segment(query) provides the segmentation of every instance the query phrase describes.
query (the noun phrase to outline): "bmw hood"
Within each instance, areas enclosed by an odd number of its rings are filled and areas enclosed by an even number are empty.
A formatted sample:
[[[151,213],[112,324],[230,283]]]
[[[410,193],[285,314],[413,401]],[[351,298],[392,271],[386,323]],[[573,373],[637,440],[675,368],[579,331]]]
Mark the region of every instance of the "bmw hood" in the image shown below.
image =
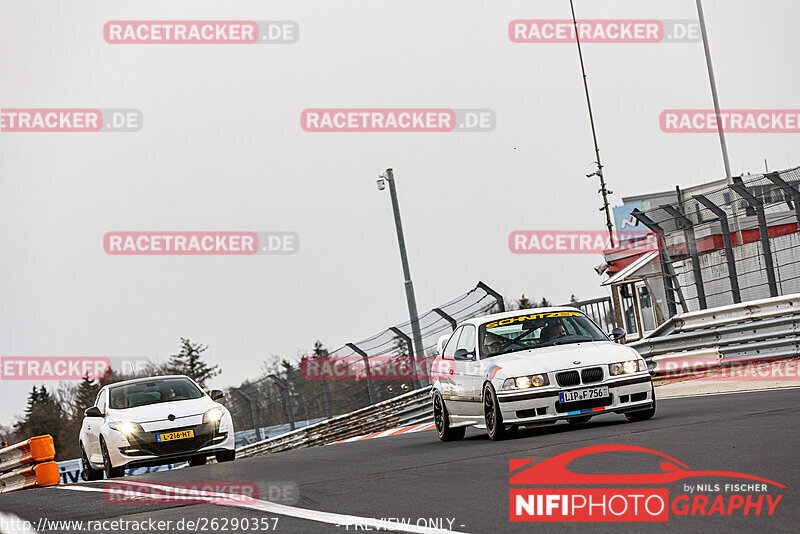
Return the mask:
[[[124,409],[109,409],[109,417],[115,421],[131,421],[143,424],[146,423],[177,420],[194,416],[201,416],[208,410],[218,405],[208,397],[204,396],[200,398],[159,403]],[[169,419],[171,414],[173,418]]]
[[[501,367],[505,376],[510,377],[563,370],[589,366],[606,364],[634,359],[641,357],[633,349],[615,343],[603,341],[599,342],[588,342],[539,348],[515,352],[488,359],[487,362]]]

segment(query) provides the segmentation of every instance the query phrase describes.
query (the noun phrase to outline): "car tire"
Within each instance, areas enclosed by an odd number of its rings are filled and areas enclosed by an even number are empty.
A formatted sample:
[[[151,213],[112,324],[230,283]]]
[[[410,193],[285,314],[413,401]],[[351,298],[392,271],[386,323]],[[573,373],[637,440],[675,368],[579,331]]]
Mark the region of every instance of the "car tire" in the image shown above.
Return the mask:
[[[465,427],[451,428],[449,420],[449,414],[443,399],[439,391],[435,391],[433,397],[433,414],[436,432],[439,439],[443,442],[457,441],[463,439],[466,431]]]
[[[100,441],[102,454],[103,458],[105,475],[107,479],[116,478],[124,476],[125,472],[125,467],[115,467],[112,465],[106,444],[103,438],[101,436]]]
[[[627,413],[625,415],[629,422],[638,422],[648,420],[655,416],[656,410],[656,399],[654,389],[654,387],[651,383],[651,395],[653,402],[653,404],[651,408],[644,410]]]
[[[484,416],[487,433],[492,441],[498,441],[504,439],[507,435],[505,427],[496,394],[491,383],[487,383],[484,388],[483,398]]]
[[[84,449],[82,444],[80,448],[81,450],[82,472],[81,474],[84,481],[93,481],[102,480],[103,476],[103,469],[96,469],[92,468]]]
[[[189,458],[188,462],[190,466],[201,466],[206,464],[207,462],[207,456],[205,455],[200,455]]]
[[[574,425],[579,424],[585,423],[591,420],[592,416],[582,416],[580,417],[574,417],[567,419],[567,423]]]
[[[235,459],[235,450],[229,450],[215,453],[216,462],[220,463],[234,461]]]

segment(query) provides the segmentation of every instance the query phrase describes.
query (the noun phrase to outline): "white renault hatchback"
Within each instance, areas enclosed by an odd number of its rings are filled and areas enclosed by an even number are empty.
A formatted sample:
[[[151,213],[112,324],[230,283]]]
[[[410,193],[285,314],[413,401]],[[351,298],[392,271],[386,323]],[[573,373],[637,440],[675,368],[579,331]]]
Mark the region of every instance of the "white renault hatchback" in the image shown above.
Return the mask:
[[[521,426],[554,423],[559,420],[580,424],[604,413],[622,413],[632,422],[654,417],[656,403],[651,378],[645,361],[634,349],[616,343],[579,310],[574,308],[543,308],[524,312],[508,312],[469,320],[460,325],[446,341],[440,340],[441,354],[433,364],[437,371],[432,390],[434,420],[439,438],[443,441],[462,439],[467,426],[485,427],[491,439],[501,439],[508,430]],[[616,329],[611,333],[614,339],[624,338],[624,331]]]
[[[99,392],[94,406],[86,409],[79,436],[84,480],[101,480],[104,470],[107,478],[123,476],[127,467],[148,466],[187,461],[192,465],[205,465],[208,456],[214,454],[218,462],[232,461],[235,457],[234,429],[231,416],[227,409],[215,400],[225,397],[221,390],[213,390],[209,396],[190,378],[182,375],[171,375],[129,380],[104,386]]]

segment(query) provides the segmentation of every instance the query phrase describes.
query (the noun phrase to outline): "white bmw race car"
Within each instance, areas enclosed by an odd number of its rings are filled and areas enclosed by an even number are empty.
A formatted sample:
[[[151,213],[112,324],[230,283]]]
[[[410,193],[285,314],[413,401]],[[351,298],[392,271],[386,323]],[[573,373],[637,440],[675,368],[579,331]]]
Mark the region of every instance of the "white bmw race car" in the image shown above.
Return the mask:
[[[221,390],[213,390],[209,396],[190,378],[182,375],[171,375],[129,380],[104,386],[99,392],[94,406],[86,409],[79,437],[84,480],[101,480],[104,471],[107,478],[123,476],[126,467],[149,466],[186,461],[193,465],[206,464],[207,456],[214,454],[218,462],[235,460],[234,429],[231,416],[227,409],[216,401],[225,396]]]
[[[485,427],[492,440],[502,439],[508,430],[521,426],[553,423],[563,419],[570,423],[582,423],[602,413],[624,413],[630,422],[649,419],[655,414],[656,404],[653,386],[646,362],[634,349],[615,343],[590,319],[577,308],[560,307],[502,313],[465,321],[446,339],[440,340],[440,355],[435,363],[436,374],[431,393],[437,434],[443,442],[462,439],[468,426]],[[611,333],[614,340],[624,338],[624,330],[616,329]]]

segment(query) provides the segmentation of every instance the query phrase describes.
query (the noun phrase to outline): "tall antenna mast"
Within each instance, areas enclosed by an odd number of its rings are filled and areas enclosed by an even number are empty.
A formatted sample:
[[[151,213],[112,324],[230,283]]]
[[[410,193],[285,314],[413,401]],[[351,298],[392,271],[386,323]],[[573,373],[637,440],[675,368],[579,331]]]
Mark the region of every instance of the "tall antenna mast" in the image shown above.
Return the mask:
[[[570,0],[570,3],[576,39],[583,79],[590,121],[596,156],[597,171],[586,177],[598,176],[600,180],[600,188],[598,192],[602,194],[603,200],[603,206],[599,211],[605,211],[606,221],[610,242],[610,246],[614,248],[613,226],[610,213],[608,198],[610,192],[607,188],[603,173],[603,166],[601,161],[595,126],[586,73],[583,59],[578,26],[574,9],[573,0]]]

